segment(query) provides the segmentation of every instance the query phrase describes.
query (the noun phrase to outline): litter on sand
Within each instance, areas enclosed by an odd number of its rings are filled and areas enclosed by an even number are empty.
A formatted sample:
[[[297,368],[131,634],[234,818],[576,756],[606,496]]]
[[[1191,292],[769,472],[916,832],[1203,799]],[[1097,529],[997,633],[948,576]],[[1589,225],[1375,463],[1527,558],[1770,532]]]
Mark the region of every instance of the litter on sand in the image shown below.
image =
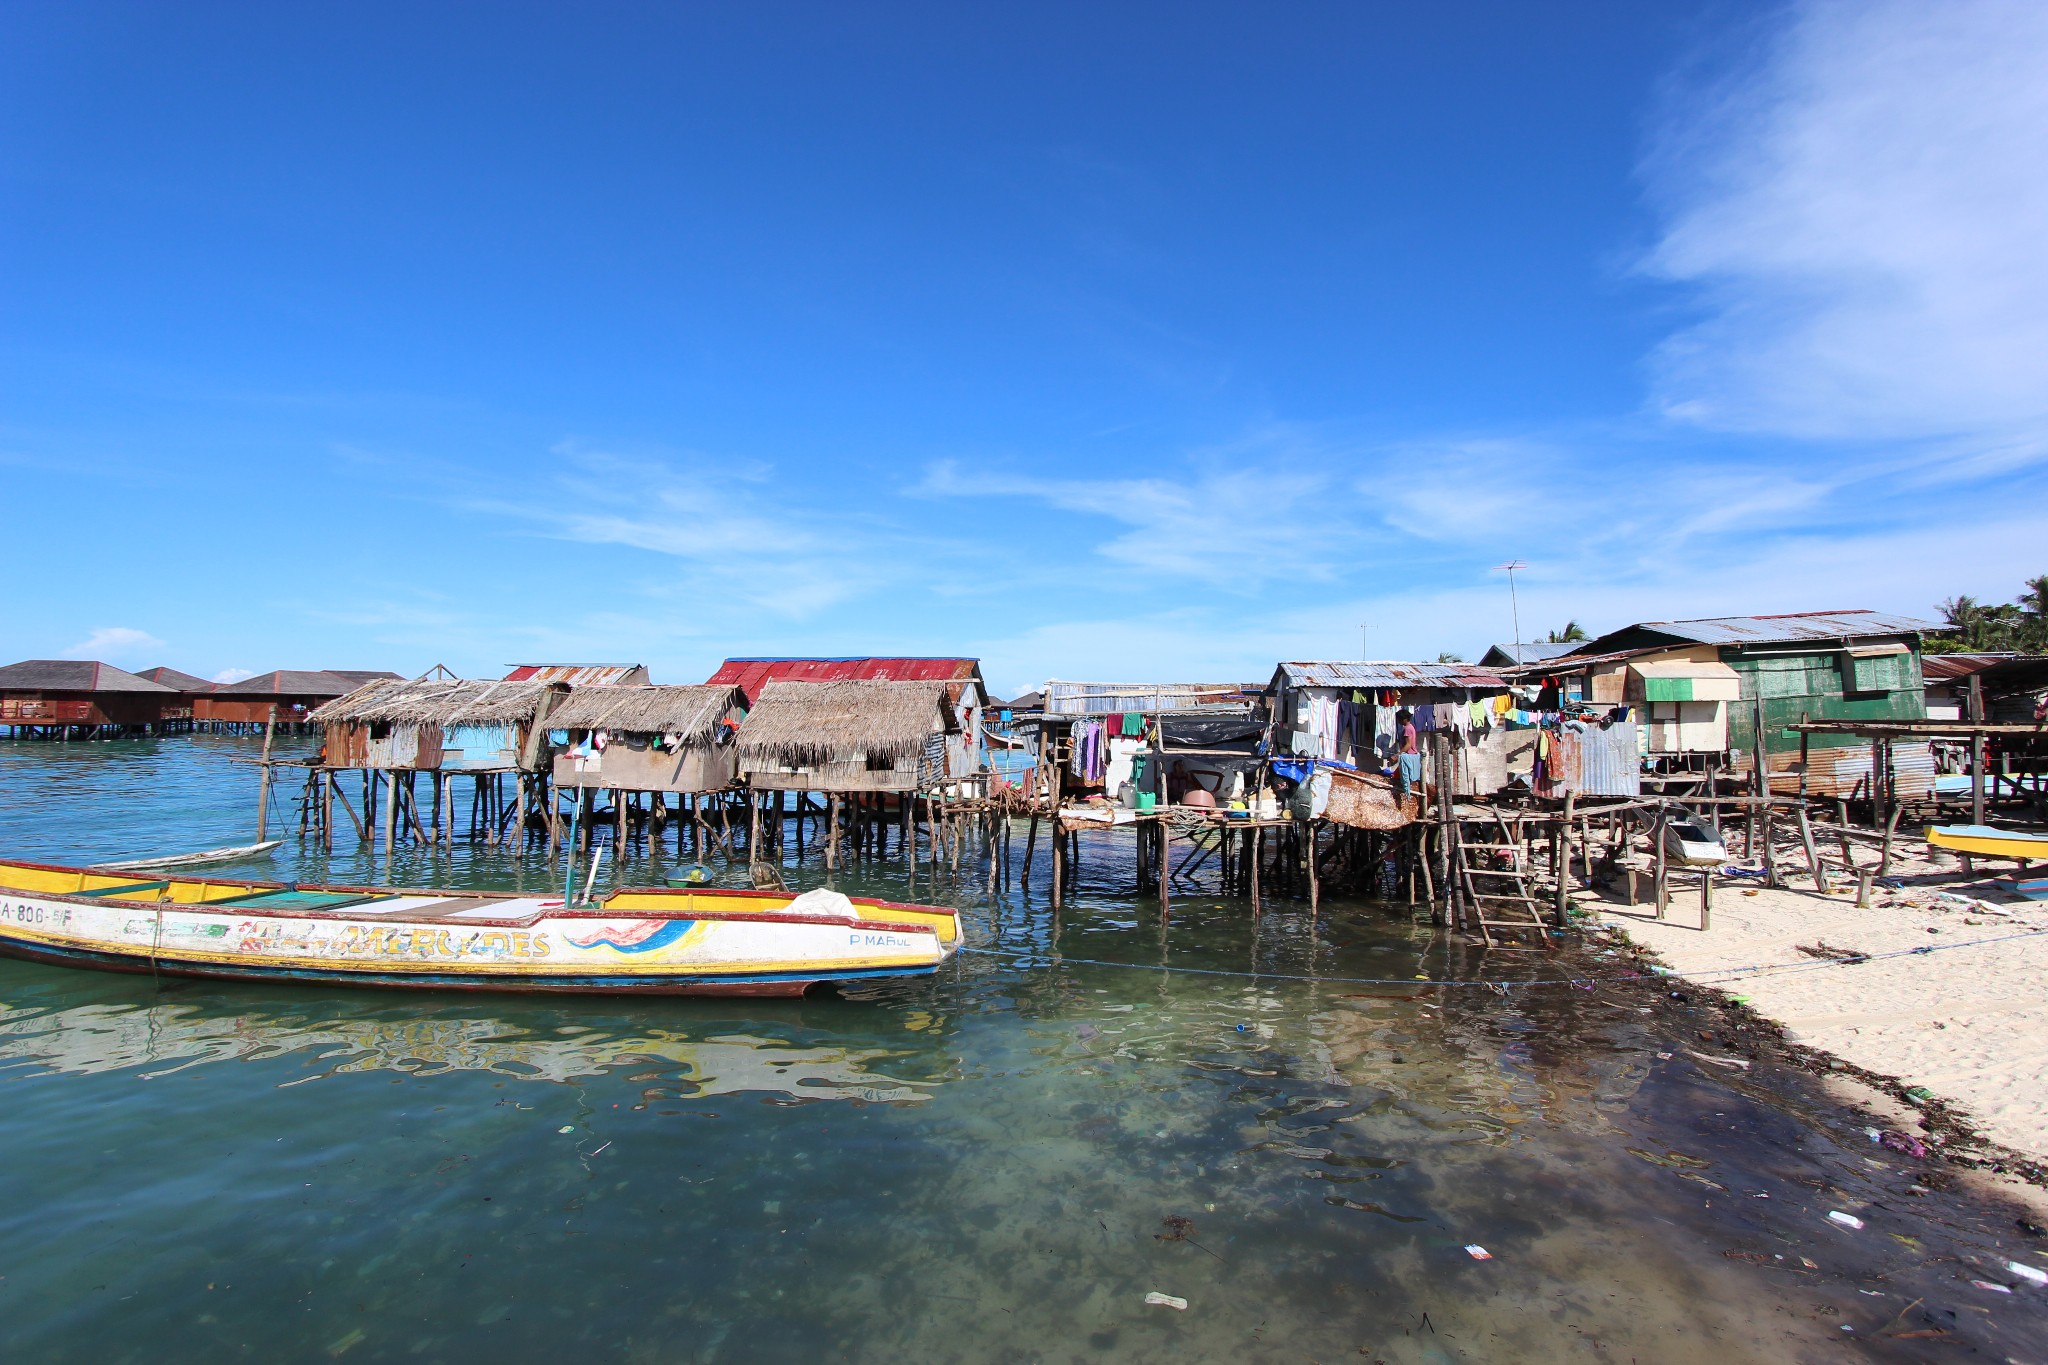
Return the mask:
[[[1144,1301],[1147,1305],[1165,1306],[1184,1312],[1188,1306],[1188,1301],[1184,1298],[1169,1295],[1156,1291],[1146,1293]]]
[[[1983,1280],[1972,1280],[1972,1284],[1976,1287],[1986,1291],[2010,1294],[2012,1290],[2007,1286]]]
[[[2008,1261],[2008,1270],[2036,1284],[2048,1285],[2048,1272],[2027,1264],[2015,1261]]]
[[[1853,1229],[1861,1229],[1866,1225],[1860,1218],[1842,1211],[1830,1211],[1827,1215],[1828,1219],[1841,1225]]]
[[[1493,1259],[1492,1255],[1482,1246],[1475,1244],[1468,1244],[1463,1248],[1473,1259],[1483,1261]]]

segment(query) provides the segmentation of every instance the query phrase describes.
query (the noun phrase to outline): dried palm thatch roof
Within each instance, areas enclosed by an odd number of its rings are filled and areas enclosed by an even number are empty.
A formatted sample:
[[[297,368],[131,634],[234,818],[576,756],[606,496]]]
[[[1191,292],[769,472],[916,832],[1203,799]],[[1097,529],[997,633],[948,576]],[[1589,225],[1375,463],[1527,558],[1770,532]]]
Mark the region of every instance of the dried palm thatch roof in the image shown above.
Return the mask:
[[[928,735],[940,728],[950,731],[957,729],[944,681],[894,681],[852,680],[831,682],[776,681],[765,683],[737,736],[740,758],[807,766],[863,755],[899,759],[922,753]]]
[[[376,679],[315,709],[307,718],[315,723],[383,723],[444,726],[517,724],[533,720],[543,697],[561,689],[556,685],[531,682]]]
[[[681,735],[687,743],[709,739],[721,719],[734,707],[743,705],[743,695],[737,687],[710,685],[656,685],[634,686],[606,685],[577,687],[547,715],[547,725],[552,729],[610,730],[631,733]]]

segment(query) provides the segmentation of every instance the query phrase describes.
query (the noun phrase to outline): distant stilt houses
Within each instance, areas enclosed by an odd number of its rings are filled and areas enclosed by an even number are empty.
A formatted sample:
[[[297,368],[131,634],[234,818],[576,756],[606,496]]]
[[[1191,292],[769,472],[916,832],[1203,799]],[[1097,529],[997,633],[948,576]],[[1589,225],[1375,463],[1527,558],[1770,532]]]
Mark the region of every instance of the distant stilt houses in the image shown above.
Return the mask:
[[[346,695],[367,682],[398,679],[398,674],[381,670],[276,670],[233,683],[217,685],[192,700],[192,720],[196,729],[232,733],[257,733],[269,726],[283,734],[307,731],[312,712],[323,704]]]
[[[218,684],[166,666],[156,666],[142,671],[137,675],[177,693],[177,700],[165,702],[162,732],[171,733],[190,731],[193,727],[193,711],[198,697],[212,692]]]
[[[182,702],[177,691],[100,661],[30,660],[0,668],[0,729],[16,738],[89,739],[164,733],[178,723]]]
[[[361,841],[380,840],[387,852],[402,838],[435,844],[452,843],[459,823],[466,823],[468,836],[492,844],[506,840],[545,810],[546,732],[549,711],[569,693],[560,683],[413,679],[377,678],[308,712],[306,719],[323,733],[320,757],[309,769],[306,825],[331,848],[337,804]],[[349,800],[343,775],[359,774],[360,807]],[[423,803],[417,781],[423,773],[429,780],[429,795]],[[466,813],[459,798],[468,796]]]

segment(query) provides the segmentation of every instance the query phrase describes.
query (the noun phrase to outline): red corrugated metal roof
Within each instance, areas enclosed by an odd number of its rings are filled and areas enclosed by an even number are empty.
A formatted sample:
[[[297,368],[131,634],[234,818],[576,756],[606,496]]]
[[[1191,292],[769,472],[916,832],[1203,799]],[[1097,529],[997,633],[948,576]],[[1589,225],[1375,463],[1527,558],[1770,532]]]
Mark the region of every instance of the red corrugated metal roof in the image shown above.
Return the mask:
[[[726,660],[706,683],[737,686],[743,689],[750,707],[768,681],[826,682],[856,680],[907,681],[961,681],[979,678],[978,660],[964,658],[881,657],[783,658],[735,658]]]
[[[522,664],[513,667],[503,681],[520,681],[566,682],[576,686],[607,685],[647,685],[649,680],[645,666],[638,664]]]

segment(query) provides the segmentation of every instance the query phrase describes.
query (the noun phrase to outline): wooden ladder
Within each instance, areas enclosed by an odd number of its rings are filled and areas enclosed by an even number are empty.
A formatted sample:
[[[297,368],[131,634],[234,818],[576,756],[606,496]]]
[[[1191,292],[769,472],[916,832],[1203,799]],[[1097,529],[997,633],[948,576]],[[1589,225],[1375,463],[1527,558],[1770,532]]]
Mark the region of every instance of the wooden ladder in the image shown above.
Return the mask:
[[[1468,902],[1487,946],[1495,945],[1494,929],[1533,933],[1540,946],[1552,945],[1540,905],[1531,893],[1532,876],[1526,866],[1527,843],[1522,839],[1521,818],[1518,814],[1511,826],[1503,813],[1495,812],[1503,842],[1469,842],[1459,833],[1457,869]],[[1491,866],[1496,852],[1513,852],[1517,866],[1506,871]],[[1482,878],[1503,888],[1484,892],[1479,888]]]

